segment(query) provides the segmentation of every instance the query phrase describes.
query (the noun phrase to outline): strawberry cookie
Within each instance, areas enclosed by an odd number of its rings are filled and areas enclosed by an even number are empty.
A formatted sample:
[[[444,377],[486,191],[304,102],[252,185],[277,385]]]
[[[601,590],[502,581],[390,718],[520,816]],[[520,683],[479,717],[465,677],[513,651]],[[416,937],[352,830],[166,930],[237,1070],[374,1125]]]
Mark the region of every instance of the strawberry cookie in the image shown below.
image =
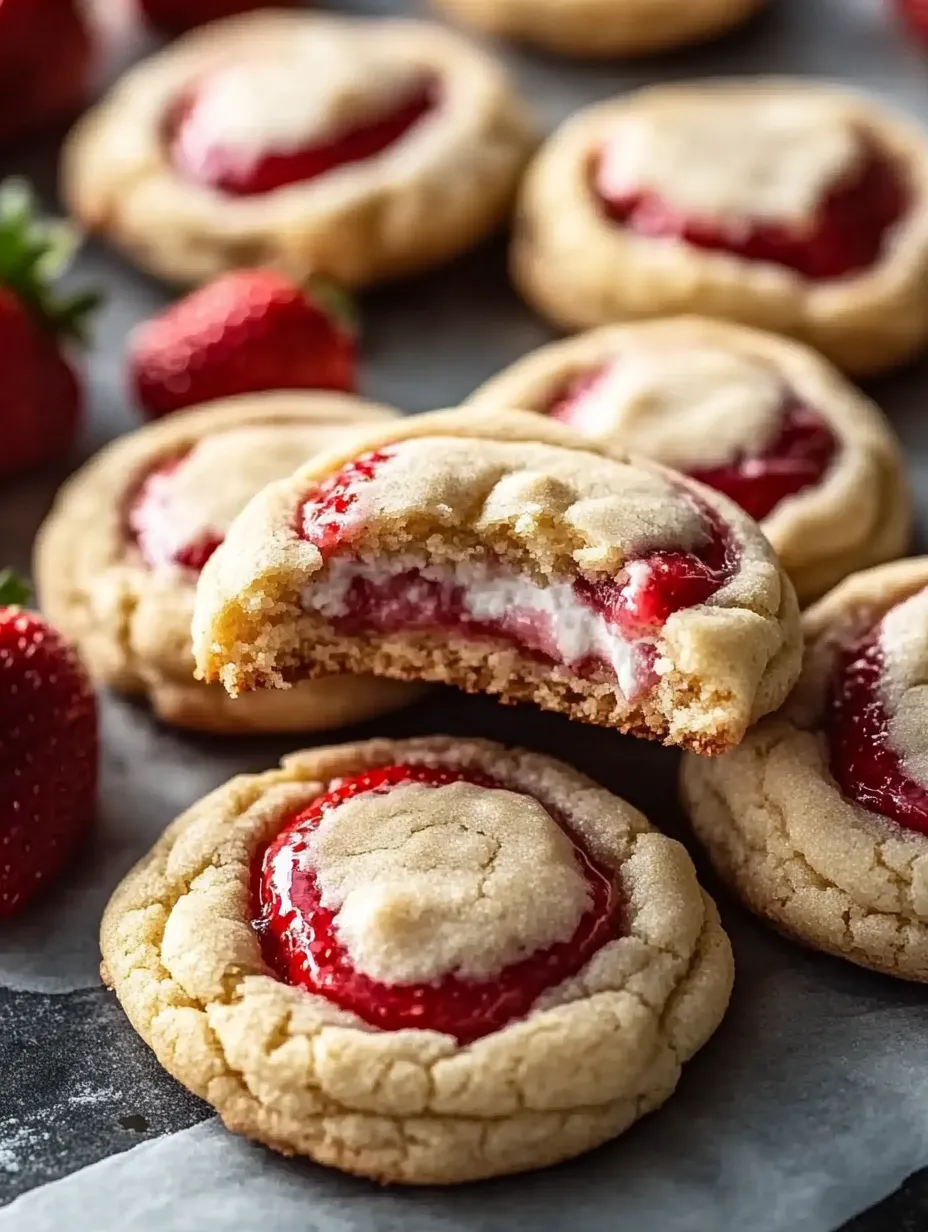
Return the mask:
[[[686,852],[625,802],[556,760],[482,741],[433,738],[336,746],[291,754],[277,771],[234,778],[181,816],[117,889],[102,924],[103,972],[136,1029],[172,1074],[217,1109],[228,1127],[277,1149],[385,1182],[453,1183],[551,1165],[612,1139],[671,1096],[683,1064],[709,1039],[725,1012],[734,975],[730,945]]]
[[[512,254],[513,274],[527,298],[544,313],[569,329],[690,311],[739,321],[805,339],[847,371],[870,374],[913,356],[928,339],[928,142],[919,127],[863,95],[834,86],[787,80],[757,80],[653,87],[589,108],[572,117],[539,153],[523,188]]]
[[[891,563],[850,577],[804,615],[807,650],[801,679],[783,711],[758,723],[739,748],[710,765],[690,757],[683,766],[683,794],[694,826],[719,870],[752,909],[789,935],[856,963],[908,979],[928,981],[928,631],[928,557]]]
[[[491,413],[466,409],[399,420],[324,456],[262,492],[235,523],[199,581],[193,644],[200,674],[235,693],[284,686],[301,676],[344,670],[451,684],[541,706],[587,721],[712,753],[738,742],[750,720],[780,705],[799,670],[800,643],[794,591],[757,526],[729,501],[655,464],[610,458],[564,426],[521,412]]]
[[[533,140],[533,127],[501,68],[483,52],[443,28],[413,21],[352,19],[295,11],[266,11],[215,23],[193,32],[133,70],[79,123],[64,152],[63,188],[74,215],[127,251],[142,267],[170,280],[199,283],[233,266],[271,264],[296,277],[319,273],[355,287],[432,266],[469,248],[505,220]]]
[[[541,4],[536,0],[434,0],[437,5],[452,16],[486,33],[517,39],[557,53],[594,58],[647,55],[718,37],[746,20],[761,8],[765,0],[548,0]]]
[[[96,681],[122,691],[146,695],[162,720],[208,731],[320,730],[361,720],[408,701],[410,693],[396,682],[351,676],[307,682],[288,693],[256,694],[233,704],[222,689],[206,687],[194,679],[190,629],[197,575],[221,541],[233,517],[264,484],[288,474],[296,463],[329,446],[351,427],[393,417],[393,412],[343,395],[287,392],[230,399],[165,420],[114,441],[65,484],[37,540],[35,571],[44,611],[77,644]]]
[[[801,603],[815,599],[851,571],[903,555],[910,533],[911,503],[899,448],[889,425],[876,406],[814,352],[790,340],[721,321],[696,318],[676,318],[600,329],[538,350],[500,374],[471,397],[468,404],[494,411],[515,406],[553,416],[603,444],[655,459],[723,492],[758,520],[791,577]]]

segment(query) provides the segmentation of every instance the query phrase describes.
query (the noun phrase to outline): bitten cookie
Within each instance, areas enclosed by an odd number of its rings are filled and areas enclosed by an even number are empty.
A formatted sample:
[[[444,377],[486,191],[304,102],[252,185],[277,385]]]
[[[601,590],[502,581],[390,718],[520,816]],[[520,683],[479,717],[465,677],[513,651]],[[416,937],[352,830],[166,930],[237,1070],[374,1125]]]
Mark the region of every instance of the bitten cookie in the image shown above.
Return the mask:
[[[267,10],[202,27],[131,70],[78,125],[64,149],[62,191],[76,217],[126,251],[141,267],[170,280],[198,283],[232,267],[273,264],[298,277],[319,273],[355,287],[429,267],[470,247],[505,220],[534,137],[533,127],[500,66],[481,50],[446,29],[415,21],[380,21]]]
[[[270,486],[241,514],[200,578],[194,623],[194,647],[200,674],[234,692],[287,684],[293,677],[335,670],[368,671],[401,679],[436,680],[538,706],[712,754],[738,742],[750,720],[780,705],[799,670],[800,644],[794,590],[755,523],[724,498],[656,465],[608,457],[567,427],[524,412],[490,413],[465,409],[400,420]]]
[[[765,0],[544,0],[543,4],[535,0],[435,0],[436,5],[456,18],[484,32],[516,39],[559,53],[594,58],[645,55],[715,38],[740,24],[760,9]]]
[[[900,450],[890,426],[877,407],[817,354],[793,341],[721,321],[686,317],[603,328],[539,349],[489,381],[467,403],[491,411],[515,406],[553,416],[606,446],[650,457],[723,492],[759,521],[794,584],[801,604],[818,597],[851,572],[904,554],[911,531],[911,497]]]
[[[579,1154],[612,1138],[670,1097],[684,1063],[706,1042],[726,1012],[733,975],[731,946],[682,846],[654,831],[641,813],[568,767],[546,757],[485,742],[435,738],[338,746],[293,754],[275,771],[232,779],[181,816],[115,892],[102,922],[103,973],[135,1027],[170,1073],[216,1108],[228,1127],[282,1151],[387,1182],[443,1184],[542,1167]]]
[[[43,611],[78,647],[96,682],[126,692],[146,695],[159,716],[171,724],[211,731],[321,730],[361,720],[407,702],[414,694],[392,681],[355,676],[308,681],[288,692],[256,694],[234,701],[219,687],[208,687],[194,680],[190,630],[197,573],[222,539],[233,517],[263,485],[290,473],[294,466],[362,424],[393,418],[396,412],[343,395],[288,392],[254,395],[226,400],[158,422],[113,441],[64,485],[37,539],[34,567]]]
[[[850,577],[804,615],[807,646],[803,675],[784,709],[753,728],[739,748],[710,765],[689,757],[683,766],[683,796],[696,831],[721,874],[750,907],[782,931],[810,945],[868,967],[908,979],[928,981],[928,709],[925,682],[928,671],[928,557],[893,563]]]
[[[550,139],[529,170],[522,191],[512,249],[512,273],[529,302],[565,328],[578,329],[616,321],[691,312],[743,322],[806,340],[848,372],[872,373],[905,360],[921,349],[928,337],[928,143],[921,128],[864,95],[831,85],[776,79],[651,87],[578,112]]]

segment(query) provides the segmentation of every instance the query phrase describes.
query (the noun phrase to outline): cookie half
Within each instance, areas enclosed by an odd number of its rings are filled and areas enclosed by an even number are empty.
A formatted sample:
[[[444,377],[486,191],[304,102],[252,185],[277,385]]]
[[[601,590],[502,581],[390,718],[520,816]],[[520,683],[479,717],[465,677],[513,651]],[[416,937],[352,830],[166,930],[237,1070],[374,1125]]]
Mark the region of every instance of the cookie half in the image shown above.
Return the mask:
[[[239,265],[275,264],[298,278],[318,273],[355,287],[433,266],[469,248],[505,220],[534,138],[533,126],[501,67],[478,48],[446,29],[416,21],[355,19],[310,13],[267,10],[201,27],[134,68],[80,122],[67,142],[62,167],[63,192],[73,213],[152,273],[176,282],[200,282]]]
[[[117,889],[102,924],[103,972],[136,1029],[172,1074],[217,1109],[228,1127],[283,1151],[386,1182],[449,1183],[542,1167],[578,1154],[610,1139],[669,1098],[684,1063],[706,1042],[725,1013],[734,972],[729,942],[682,846],[653,830],[642,814],[573,770],[546,757],[484,742],[434,738],[397,742],[381,740],[296,753],[266,774],[236,777],[182,815]]]
[[[853,571],[900,556],[906,551],[911,531],[911,499],[901,451],[889,423],[875,405],[815,352],[793,341],[726,322],[687,317],[606,327],[537,350],[495,377],[468,399],[468,404],[490,410],[514,406],[550,415],[606,446],[643,455],[686,473],[727,495],[758,520],[793,581],[801,604],[812,601]]]
[[[200,578],[194,624],[194,645],[200,674],[234,692],[285,685],[307,674],[345,670],[446,683],[499,695],[505,702],[530,701],[573,717],[713,753],[738,742],[750,720],[780,705],[795,677],[801,657],[795,592],[754,522],[726,499],[657,465],[609,457],[570,429],[527,412],[490,413],[466,409],[400,420],[270,486],[241,514]]]
[[[760,10],[765,0],[547,0],[541,4],[536,0],[435,0],[436,5],[457,19],[485,33],[516,39],[558,53],[593,58],[648,55],[721,36]]]
[[[923,348],[928,331],[928,141],[919,127],[867,96],[834,86],[784,79],[698,83],[648,88],[586,109],[572,116],[535,158],[523,185],[512,249],[512,273],[528,301],[559,324],[573,330],[624,320],[692,312],[753,325],[806,340],[847,372],[872,373],[901,362]]]
[[[395,418],[395,411],[339,394],[288,392],[243,396],[161,420],[110,443],[63,486],[37,540],[34,569],[43,612],[77,646],[96,682],[120,691],[147,696],[159,717],[176,725],[210,731],[320,731],[368,718],[411,700],[415,693],[390,680],[353,676],[321,678],[284,693],[255,694],[234,701],[221,689],[195,681],[190,632],[196,582],[200,569],[221,541],[234,516],[266,483],[289,474],[296,465],[365,424]]]
[[[692,824],[722,876],[756,912],[784,932],[812,946],[865,966],[907,979],[928,981],[928,712],[924,683],[928,672],[928,557],[888,564],[850,577],[804,615],[807,648],[802,676],[784,710],[756,725],[737,749],[710,765],[687,757],[681,786]]]

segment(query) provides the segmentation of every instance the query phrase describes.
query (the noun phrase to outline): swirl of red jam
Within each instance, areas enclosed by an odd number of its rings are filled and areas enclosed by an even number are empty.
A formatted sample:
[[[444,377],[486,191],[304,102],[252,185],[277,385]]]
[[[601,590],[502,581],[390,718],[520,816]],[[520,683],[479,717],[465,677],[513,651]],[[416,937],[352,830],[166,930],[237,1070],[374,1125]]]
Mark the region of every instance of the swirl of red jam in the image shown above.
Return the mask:
[[[177,534],[172,513],[174,494],[174,481],[186,458],[181,455],[155,467],[144,476],[130,500],[127,513],[129,534],[147,564],[152,568],[172,565],[199,573],[214,552],[222,544],[224,536],[211,528],[185,539]]]
[[[168,142],[172,164],[185,178],[232,196],[254,196],[269,193],[292,184],[307,182],[345,165],[364,161],[383,152],[403,137],[438,105],[440,93],[438,80],[430,77],[417,80],[407,94],[388,112],[347,128],[326,139],[308,143],[301,148],[284,151],[269,150],[258,158],[244,162],[233,149],[204,139],[197,115],[199,93],[196,89],[186,95],[174,109],[168,121]],[[198,87],[201,91],[209,88],[209,78]]]
[[[902,216],[908,205],[909,194],[899,168],[886,152],[871,140],[854,174],[831,187],[820,203],[815,220],[806,228],[761,221],[729,223],[716,219],[687,217],[661,196],[644,189],[619,195],[609,192],[599,171],[595,176],[596,190],[606,215],[637,233],[647,237],[679,239],[699,248],[723,251],[751,260],[776,264],[791,269],[809,279],[835,279],[870,268],[880,255],[887,232]],[[600,157],[600,168],[610,155],[608,150]]]
[[[763,450],[757,453],[742,452],[725,464],[700,468],[687,468],[685,473],[733,500],[758,522],[769,516],[783,500],[820,484],[835,458],[838,446],[835,435],[823,417],[793,396],[787,395],[782,406],[776,435]],[[574,379],[552,404],[549,415],[582,429],[583,403],[610,371],[608,366]]]
[[[882,688],[885,664],[881,638],[882,625],[878,624],[857,638],[841,653],[833,679],[825,719],[825,730],[828,742],[831,772],[843,795],[869,810],[897,822],[905,828],[928,834],[928,790],[906,772],[902,758],[890,744],[890,723]]]
[[[337,931],[338,912],[324,907],[315,871],[304,866],[309,837],[329,812],[363,793],[383,794],[414,783],[436,788],[460,781],[488,788],[507,788],[479,771],[439,769],[420,765],[394,765],[335,782],[333,788],[287,824],[255,861],[255,927],[261,939],[265,960],[282,980],[323,997],[381,1030],[416,1028],[449,1034],[465,1045],[526,1016],[540,995],[578,973],[600,948],[623,933],[623,910],[613,871],[592,858],[561,815],[545,803],[546,810],[572,841],[575,857],[589,888],[589,905],[569,940],[557,943],[503,969],[491,980],[471,980],[449,973],[436,982],[387,985],[356,971]]]

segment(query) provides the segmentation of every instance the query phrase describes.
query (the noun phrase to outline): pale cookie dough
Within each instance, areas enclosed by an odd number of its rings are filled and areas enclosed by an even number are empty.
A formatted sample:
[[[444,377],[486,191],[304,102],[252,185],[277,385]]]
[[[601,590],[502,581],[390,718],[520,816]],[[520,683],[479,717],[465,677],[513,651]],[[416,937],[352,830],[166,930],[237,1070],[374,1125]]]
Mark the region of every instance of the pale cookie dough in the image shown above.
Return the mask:
[[[796,402],[821,417],[835,438],[834,453],[820,482],[779,501],[760,524],[794,583],[801,605],[819,597],[849,573],[905,554],[911,531],[911,498],[900,449],[890,426],[877,407],[817,354],[791,340],[726,322],[684,317],[601,328],[536,350],[490,380],[469,398],[466,404],[490,411],[516,407],[547,414],[557,410],[559,400],[587,377],[597,380],[566,422],[604,446],[644,455],[684,472],[728,465],[738,458],[761,455],[778,433],[785,408]]]
[[[741,322],[804,339],[849,373],[872,373],[899,363],[921,350],[928,335],[928,149],[924,133],[907,119],[864,95],[831,85],[779,79],[654,86],[586,109],[571,117],[545,145],[527,172],[518,208],[511,258],[513,277],[531,305],[571,331],[624,320],[692,312]],[[907,199],[900,217],[887,231],[875,262],[846,276],[812,278],[784,265],[697,246],[687,240],[639,233],[609,216],[593,183],[598,174],[616,197],[635,190],[652,194],[685,217],[737,228],[742,223],[789,228],[800,236],[828,191],[856,173],[869,151],[877,151],[895,171]]]
[[[187,810],[125,879],[106,908],[101,935],[104,980],[115,990],[133,1026],[177,1079],[215,1107],[228,1127],[281,1151],[385,1182],[446,1184],[541,1167],[578,1155],[616,1136],[671,1095],[685,1062],[708,1040],[726,1011],[734,973],[729,941],[682,845],[654,831],[642,814],[577,772],[547,757],[479,741],[437,737],[399,742],[384,740],[305,751],[287,757],[279,770],[236,778]],[[496,786],[394,787],[387,795],[363,794],[328,811],[299,865],[315,869],[339,939],[353,964],[399,996],[406,981],[500,979],[507,964],[560,940],[571,945],[588,890],[570,834],[609,873],[617,908],[599,949],[571,976],[545,989],[522,1015],[465,1044],[452,1033],[414,1028],[383,1029],[308,987],[285,983],[265,962],[252,919],[254,862],[288,822],[344,779],[396,763],[488,776]],[[535,875],[557,905],[549,918],[546,898],[525,891]]]
[[[539,705],[581,719],[713,754],[738,742],[750,721],[779,706],[795,679],[801,653],[794,589],[753,521],[725,499],[652,463],[619,459],[557,423],[527,413],[474,411],[469,408],[400,420],[347,449],[337,449],[262,492],[237,520],[199,579],[193,640],[199,673],[234,692],[287,685],[291,679],[332,670],[368,671],[401,679],[434,680]],[[711,583],[698,597],[662,607],[667,588],[661,551],[683,560],[713,561]]]
[[[267,10],[203,26],[134,68],[79,123],[66,144],[61,184],[71,211],[85,226],[104,235],[145,269],[171,281],[196,284],[235,266],[273,264],[300,278],[318,273],[355,287],[429,267],[466,250],[504,221],[511,207],[519,177],[534,142],[534,128],[501,67],[484,52],[448,30],[416,21],[362,19]],[[195,87],[209,80],[212,89],[197,117],[200,128],[211,125],[244,167],[264,152],[287,153],[307,142],[322,142],[374,113],[417,75],[435,79],[437,102],[423,118],[380,153],[259,195],[234,196],[185,178],[171,162],[166,132],[172,110]]]
[[[302,731],[325,730],[368,718],[405,703],[415,695],[395,682],[359,676],[321,678],[286,692],[255,694],[233,702],[222,688],[206,686],[194,679],[190,631],[197,572],[171,561],[171,548],[200,533],[222,535],[238,511],[267,483],[288,473],[300,461],[371,421],[393,418],[396,412],[340,394],[288,392],[242,396],[161,420],[110,443],[64,485],[37,539],[34,570],[43,612],[78,648],[96,682],[123,692],[146,695],[161,720],[181,726],[216,732]],[[183,460],[167,487],[165,531],[151,549],[165,556],[153,564],[144,558],[128,523],[132,502],[146,476],[177,457]]]
[[[599,58],[647,55],[715,38],[745,21],[762,7],[766,0],[435,0],[436,5],[453,17],[486,33],[516,39],[554,52],[582,57]]]
[[[819,949],[902,978],[928,982],[928,834],[868,806],[846,793],[835,777],[833,733],[829,736],[828,717],[842,655],[870,630],[877,630],[882,661],[876,695],[888,721],[882,738],[863,737],[864,750],[887,748],[904,776],[920,793],[928,782],[928,711],[924,687],[928,674],[928,557],[896,562],[849,577],[803,616],[807,645],[803,675],[782,711],[759,722],[736,750],[710,764],[688,756],[683,763],[682,794],[695,830],[720,874],[753,910],[786,934]]]

